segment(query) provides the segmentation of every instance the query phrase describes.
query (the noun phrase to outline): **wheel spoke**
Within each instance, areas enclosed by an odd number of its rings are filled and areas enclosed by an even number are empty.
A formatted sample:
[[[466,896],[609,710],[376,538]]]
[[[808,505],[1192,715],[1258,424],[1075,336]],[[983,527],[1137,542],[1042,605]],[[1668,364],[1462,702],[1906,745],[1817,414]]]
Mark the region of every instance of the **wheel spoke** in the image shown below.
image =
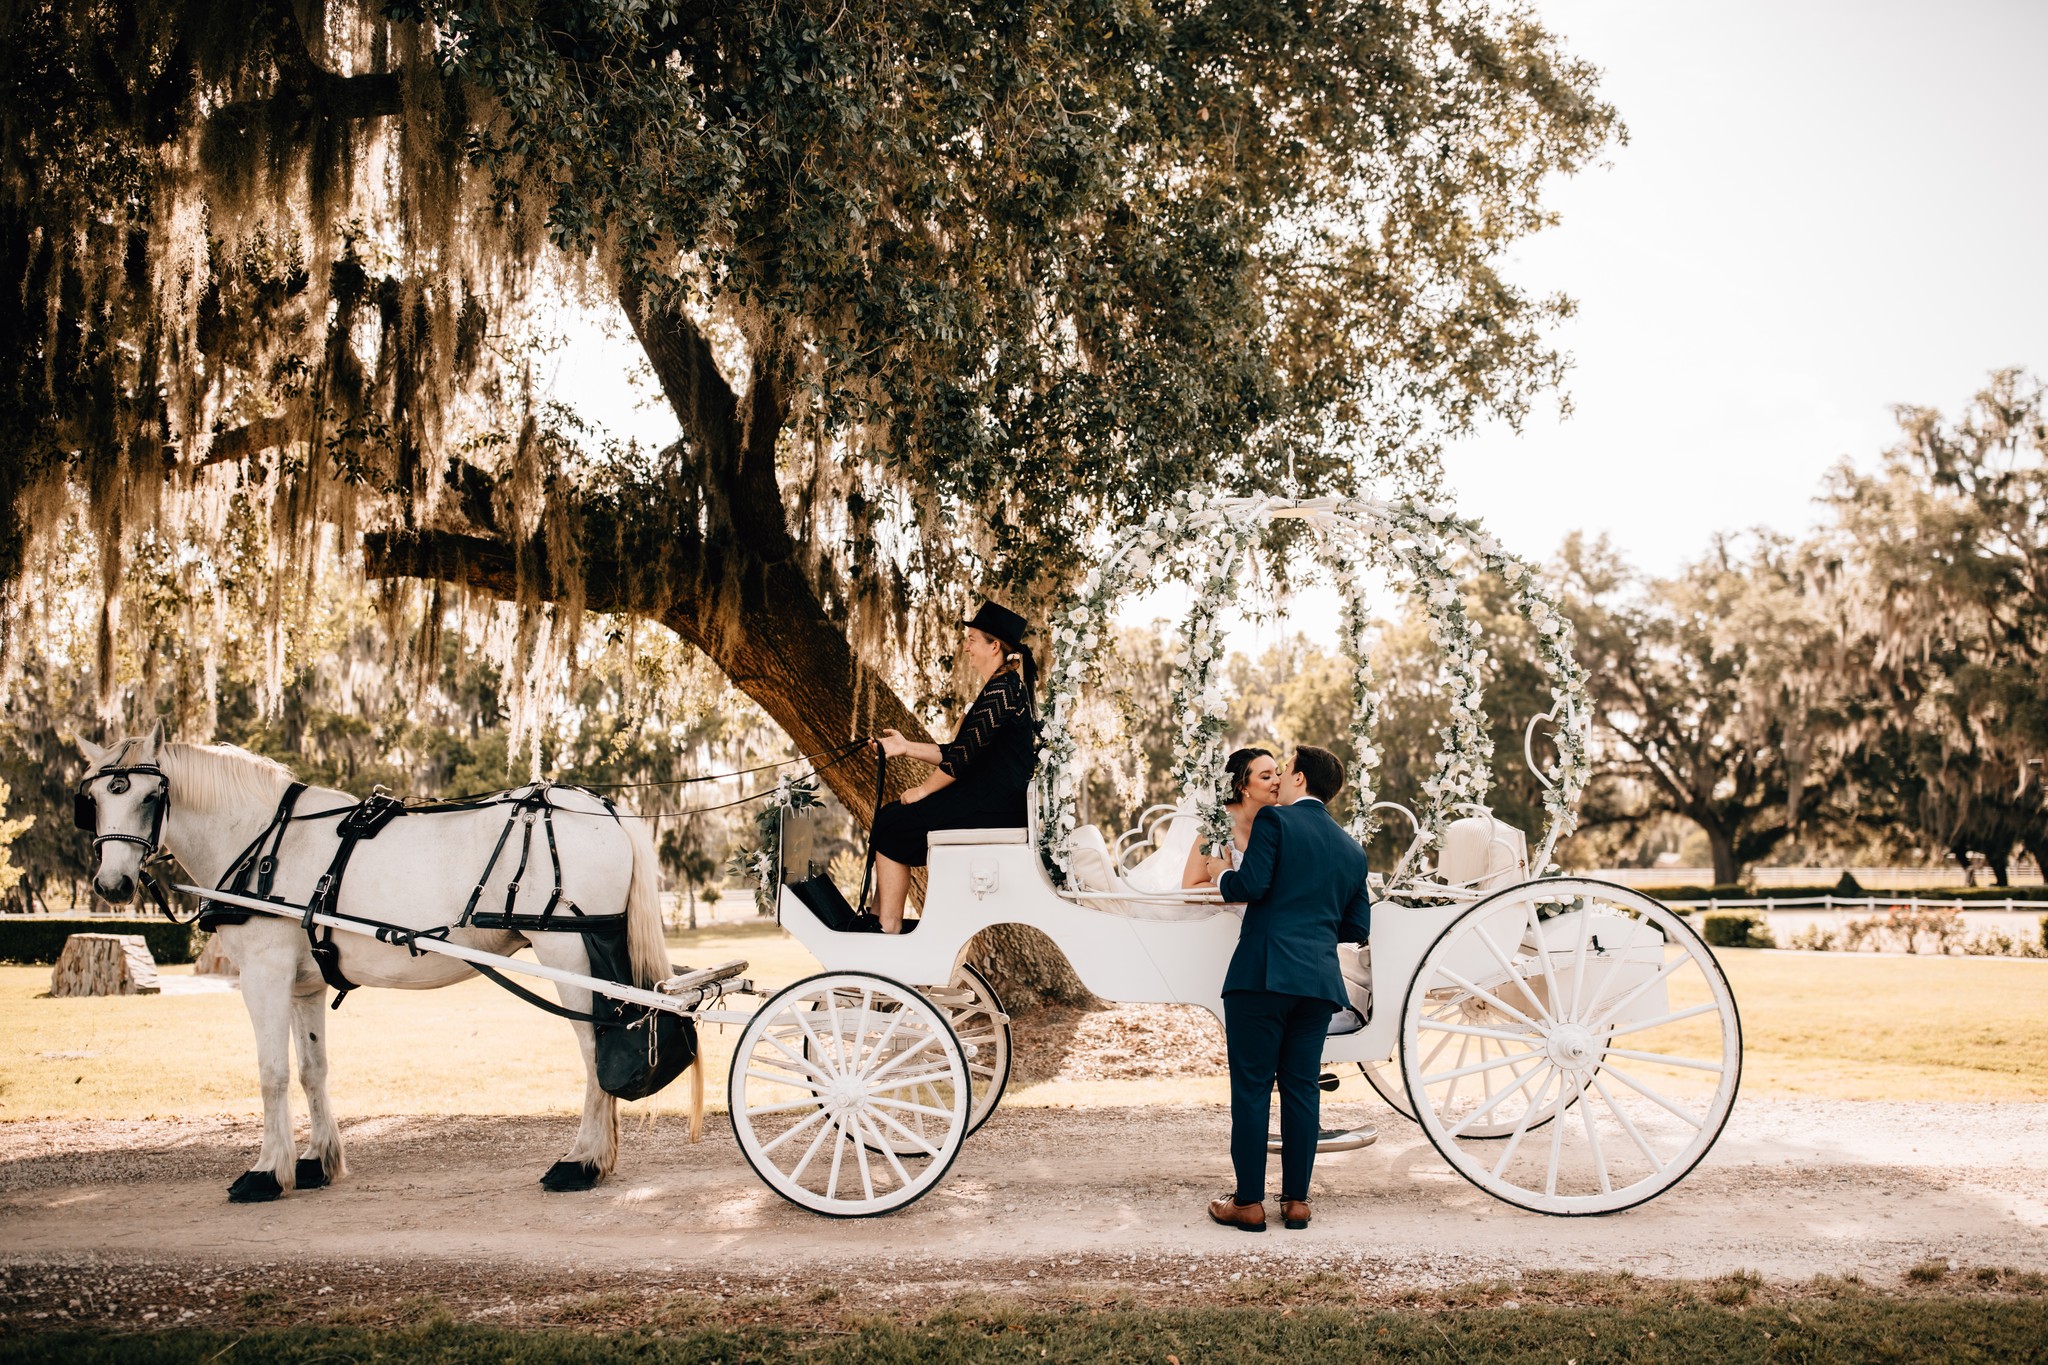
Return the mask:
[[[1540,1034],[1544,1031],[1542,1026],[1492,993],[1480,987],[1447,968],[1439,968],[1441,974],[1466,991],[1487,1001],[1517,1021],[1525,1025],[1531,1030]]]
[[[1512,1057],[1504,1057],[1473,1064],[1453,1071],[1437,1073],[1422,1077],[1423,1084],[1427,1086],[1504,1066],[1510,1066],[1532,1054],[1525,1053]]]
[[[1549,1090],[1551,1077],[1559,1073],[1554,1065],[1548,1065],[1545,1070],[1543,1082],[1539,1086],[1536,1097],[1519,1119],[1490,1174],[1497,1181],[1513,1157],[1527,1131],[1532,1118],[1541,1110]]]
[[[1618,1067],[1610,1064],[1603,1068],[1606,1072],[1662,1107],[1698,1131],[1704,1128],[1704,1120],[1697,1117],[1644,1083],[1637,1080]]]
[[[1665,1169],[1665,1163],[1651,1147],[1634,1122],[1617,1103],[1597,1070],[1592,1075],[1593,1085],[1623,1128],[1650,1162],[1658,1175],[1662,1175]]]
[[[835,1078],[826,1073],[822,1068],[791,1049],[780,1039],[765,1030],[761,1035],[762,1039],[772,1045],[801,1070],[828,1084]]]
[[[819,1101],[814,1098],[759,1106],[747,1106],[746,1113],[749,1118],[785,1113],[810,1110],[822,1112]],[[757,1074],[749,1071],[750,1075]]]
[[[802,1132],[812,1124],[828,1117],[828,1112],[820,1106],[809,1116],[793,1125],[782,1133],[762,1145],[760,1151],[763,1156],[767,1155]],[[749,1117],[760,1111],[749,1108],[746,1112]]]
[[[861,1175],[862,1184],[865,1198],[871,1201],[875,1196],[875,1186],[869,1161],[867,1144],[855,1137],[851,1144],[855,1153],[857,1165]],[[853,1123],[858,1125],[860,1120],[858,1112],[854,1112],[851,1116]],[[841,1123],[845,1124],[847,1120],[842,1118]]]
[[[1463,1070],[1472,1042],[1470,1037],[1460,1039],[1459,1050],[1454,1063],[1455,1070],[1449,1074],[1450,1088],[1443,1098],[1441,1107],[1445,1110],[1450,1110],[1463,1076],[1468,1073]],[[1485,1062],[1482,1054],[1481,1070],[1486,1069]]]
[[[929,1083],[938,1078],[951,1077],[950,1066],[941,1065],[894,1078],[878,1084],[871,1083],[865,1088],[871,1093],[886,1093]]]
[[[1603,1011],[1599,1017],[1590,1022],[1589,1027],[1597,1031],[1603,1029],[1610,1020],[1629,1004],[1683,966],[1693,961],[1690,953],[1680,946],[1677,956],[1664,964],[1656,974],[1639,984]]]
[[[1542,930],[1541,919],[1537,912],[1536,903],[1533,897],[1526,905],[1528,920],[1536,946],[1536,956],[1546,985],[1545,994],[1552,1005],[1559,1004],[1558,987],[1551,964],[1548,946]]]
[[[1717,1075],[1725,1073],[1724,1064],[1660,1053],[1616,1048],[1610,1048],[1602,1055],[1680,1068],[1712,1072]]]
[[[1474,923],[1474,931],[1493,958],[1507,974],[1507,979],[1512,980],[1523,987],[1522,994],[1534,1005],[1546,1024],[1555,1023],[1543,1002],[1527,989],[1525,974],[1510,961],[1488,933],[1483,925]]]
[[[833,1156],[826,1191],[826,1199],[836,1199],[845,1150],[848,1138],[843,1121],[834,1125]]]
[[[1646,1020],[1603,1030],[1611,1038],[1664,1026],[1706,1013],[1717,1013],[1720,1008],[1718,1003],[1712,1000]]]
[[[1438,1030],[1447,1033],[1487,1039],[1517,1042],[1529,1047],[1534,1045],[1529,1034],[1471,1025],[1444,1023],[1432,1021],[1418,1021],[1418,1028]]]
[[[802,1157],[789,1173],[789,1179],[793,1182],[799,1181],[818,1150],[827,1134],[837,1129],[838,1124],[828,1124],[816,1135]]]
[[[1590,1152],[1598,1177],[1602,1193],[1611,1194],[1613,1189],[1592,1114],[1592,1105],[1584,1100],[1584,1089],[1580,1093],[1579,1109]],[[1565,1121],[1561,1111],[1556,1121],[1556,1126],[1561,1129]]]
[[[1552,1131],[1549,1149],[1544,1193],[1548,1196],[1555,1196],[1561,1156],[1562,1135],[1565,1125],[1563,1114],[1565,1105],[1564,1096],[1567,1073],[1560,1069],[1556,1115],[1551,1123]]]
[[[862,1073],[863,1079],[873,1082],[899,1067],[913,1057],[937,1043],[940,1036],[937,1032],[926,1032],[910,1045],[871,1070]]]
[[[898,1100],[884,1099],[874,1095],[870,1100],[870,1104],[907,1112],[934,1116],[950,1120],[953,1116],[953,1111],[942,1107]]]
[[[788,1074],[777,1074],[758,1070],[758,1062],[766,1059],[757,1059],[756,1063],[751,1063],[744,1069],[747,1076],[780,1086],[806,1090],[816,1094],[828,1088],[827,1084],[811,1078]]]
[[[1568,1018],[1577,1020],[1585,981],[1585,955],[1589,940],[1592,914],[1590,905],[1585,904],[1582,897],[1582,906],[1580,914],[1578,942],[1575,949],[1572,979],[1572,1000]]]
[[[1462,1135],[1467,1127],[1491,1114],[1508,1096],[1518,1091],[1525,1092],[1530,1078],[1542,1074],[1542,1054],[1532,1052],[1523,1055],[1537,1062],[1525,1071],[1513,1073],[1512,1078],[1499,1089],[1490,1093],[1480,1107],[1466,1116],[1448,1132],[1447,1136],[1454,1139]]]
[[[892,1146],[885,1141],[869,1114],[863,1111],[856,1113],[855,1118],[872,1136],[874,1145],[884,1157],[902,1186],[907,1187],[912,1183],[911,1178],[901,1163]],[[928,1155],[936,1156],[936,1150],[926,1146]],[[902,1128],[891,1121],[892,1126]]]
[[[871,1112],[864,1110],[860,1121],[874,1133],[877,1145],[895,1162],[893,1147],[884,1140],[876,1122],[885,1123],[923,1151],[925,1155],[934,1157],[938,1155],[937,1149],[920,1133],[914,1133],[888,1114],[876,1110]],[[950,1120],[952,1114],[939,1110],[930,1110]]]

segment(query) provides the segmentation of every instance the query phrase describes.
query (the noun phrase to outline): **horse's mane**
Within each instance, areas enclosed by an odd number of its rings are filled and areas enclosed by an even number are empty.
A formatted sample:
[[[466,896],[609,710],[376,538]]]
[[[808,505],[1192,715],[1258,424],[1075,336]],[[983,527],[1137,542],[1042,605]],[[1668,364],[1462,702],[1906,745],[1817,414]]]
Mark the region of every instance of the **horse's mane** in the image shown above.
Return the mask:
[[[235,746],[168,743],[161,746],[159,761],[177,792],[180,801],[205,810],[244,804],[274,804],[282,788],[293,780],[291,772],[278,762]]]

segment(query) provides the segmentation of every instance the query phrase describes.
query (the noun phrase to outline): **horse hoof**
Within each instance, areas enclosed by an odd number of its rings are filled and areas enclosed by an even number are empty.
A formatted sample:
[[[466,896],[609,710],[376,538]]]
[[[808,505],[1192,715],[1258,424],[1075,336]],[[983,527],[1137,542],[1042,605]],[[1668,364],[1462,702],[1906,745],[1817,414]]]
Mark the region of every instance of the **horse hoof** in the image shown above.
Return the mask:
[[[301,1158],[296,1161],[295,1183],[298,1190],[304,1191],[324,1188],[329,1183],[322,1163],[319,1159]]]
[[[275,1175],[269,1171],[251,1170],[243,1174],[230,1188],[228,1194],[231,1203],[256,1203],[273,1201],[281,1197],[283,1190]]]
[[[544,1190],[552,1192],[582,1191],[594,1188],[599,1180],[599,1170],[594,1164],[563,1161],[557,1161],[541,1178],[540,1182]]]

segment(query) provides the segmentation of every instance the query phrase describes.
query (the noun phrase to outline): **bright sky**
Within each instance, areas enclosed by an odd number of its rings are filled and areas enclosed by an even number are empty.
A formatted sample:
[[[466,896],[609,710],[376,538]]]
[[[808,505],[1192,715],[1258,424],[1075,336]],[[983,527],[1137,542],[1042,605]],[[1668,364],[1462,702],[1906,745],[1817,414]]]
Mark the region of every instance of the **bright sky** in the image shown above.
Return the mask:
[[[1540,16],[1605,73],[1602,86],[1631,129],[1611,165],[1556,184],[1549,199],[1564,221],[1517,252],[1513,276],[1533,288],[1565,290],[1581,304],[1558,338],[1574,356],[1571,418],[1539,412],[1520,434],[1494,429],[1450,452],[1449,469],[1462,503],[1526,556],[1547,556],[1567,528],[1606,531],[1641,568],[1666,573],[1702,550],[1713,531],[1765,525],[1795,533],[1814,523],[1813,496],[1825,471],[1845,455],[1865,462],[1892,440],[1894,403],[1960,409],[1993,368],[2018,364],[2048,374],[2048,10],[2041,0],[1539,0]]]
[[[1547,558],[1570,528],[1607,533],[1640,568],[1665,573],[1704,549],[1713,531],[1763,525],[1797,533],[1811,524],[1822,474],[1843,455],[1866,461],[1890,441],[1895,402],[1959,409],[1993,368],[2017,364],[2048,374],[2048,3],[2019,0],[1539,0],[1539,14],[1605,73],[1603,88],[1629,124],[1632,139],[1603,166],[1556,184],[1549,198],[1564,222],[1518,250],[1509,273],[1533,290],[1569,292],[1581,309],[1557,334],[1577,362],[1567,384],[1576,411],[1561,422],[1553,405],[1535,412],[1521,434],[1493,428],[1453,448],[1447,459],[1459,503],[1527,557]],[[563,360],[556,394],[620,434],[663,443],[676,428],[657,404],[636,409],[621,372],[637,355],[630,341],[574,348]]]

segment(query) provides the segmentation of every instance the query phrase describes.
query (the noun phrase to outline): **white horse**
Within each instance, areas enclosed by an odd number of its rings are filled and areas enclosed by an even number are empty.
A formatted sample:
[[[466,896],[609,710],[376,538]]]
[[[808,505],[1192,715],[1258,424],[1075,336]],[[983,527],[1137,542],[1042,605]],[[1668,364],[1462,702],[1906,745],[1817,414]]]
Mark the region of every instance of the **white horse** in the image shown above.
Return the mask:
[[[149,734],[103,747],[79,740],[88,768],[79,788],[90,799],[95,838],[94,888],[108,901],[125,902],[134,894],[142,863],[160,848],[173,854],[198,884],[218,885],[245,848],[269,825],[293,776],[279,764],[235,747],[163,743],[161,722]],[[258,914],[216,930],[241,973],[241,990],[254,1028],[266,1124],[256,1164],[229,1189],[234,1202],[257,1202],[336,1181],[346,1172],[342,1142],[328,1099],[323,1010],[329,993],[299,922]],[[397,818],[354,850],[333,909],[417,930],[452,924],[468,901],[507,822],[506,805]],[[596,796],[572,788],[551,789],[563,895],[589,915],[626,913],[633,983],[645,987],[669,973],[660,915],[655,851],[644,829],[618,819]],[[594,1029],[588,1022],[573,1022],[587,1077],[577,1140],[541,1180],[549,1190],[588,1189],[612,1173],[618,1154],[617,1101],[599,1086]],[[302,818],[357,803],[355,796],[311,785],[301,793],[278,852],[272,896],[305,905],[338,846],[337,818]],[[421,989],[446,986],[474,974],[460,961],[346,933],[335,934],[342,974],[355,985]],[[574,932],[520,933],[469,929],[452,932],[449,941],[504,955],[528,945],[544,964],[580,973],[590,971],[582,935]],[[515,904],[522,914],[539,913],[555,887],[545,836],[540,830]],[[310,1141],[295,1160],[289,1082],[294,1042],[311,1121]],[[507,886],[516,874],[520,835],[515,831],[493,869],[480,905],[504,910]],[[701,1135],[702,1066],[690,1065],[690,1140]],[[565,985],[557,988],[565,1009],[588,1013],[591,993]]]

